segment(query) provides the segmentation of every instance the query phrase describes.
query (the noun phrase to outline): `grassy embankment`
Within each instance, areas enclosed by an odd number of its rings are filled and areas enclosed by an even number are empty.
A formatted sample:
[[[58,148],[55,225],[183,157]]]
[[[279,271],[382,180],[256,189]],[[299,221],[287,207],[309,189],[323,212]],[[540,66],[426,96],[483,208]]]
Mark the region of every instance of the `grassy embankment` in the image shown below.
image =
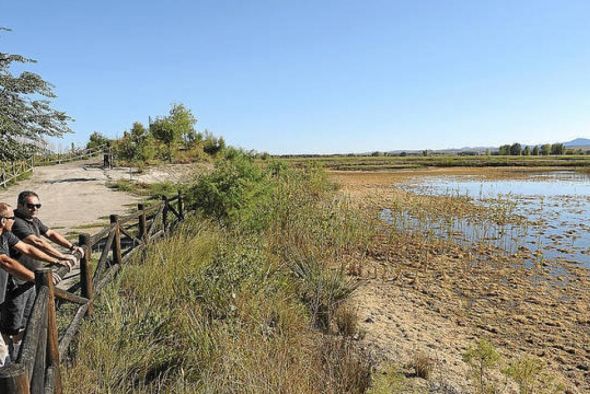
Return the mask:
[[[293,157],[283,158],[286,162],[296,166],[304,166],[310,163],[317,163],[330,170],[349,171],[371,171],[433,167],[555,167],[590,167],[590,155],[533,156],[480,156],[434,155],[432,156],[380,156],[376,157],[370,156],[333,156]]]
[[[187,189],[189,199],[201,207],[199,213],[185,222],[171,237],[150,246],[143,258],[137,258],[124,268],[116,281],[98,300],[94,317],[83,326],[78,346],[80,350],[75,365],[64,373],[65,392],[280,392],[284,393],[365,392],[370,382],[370,363],[352,344],[350,337],[356,333],[356,315],[341,305],[356,286],[347,279],[344,268],[351,259],[363,259],[372,235],[370,223],[361,213],[352,211],[345,200],[338,198],[322,172],[312,169],[293,171],[278,164],[262,170],[242,156],[221,163],[217,169]]]

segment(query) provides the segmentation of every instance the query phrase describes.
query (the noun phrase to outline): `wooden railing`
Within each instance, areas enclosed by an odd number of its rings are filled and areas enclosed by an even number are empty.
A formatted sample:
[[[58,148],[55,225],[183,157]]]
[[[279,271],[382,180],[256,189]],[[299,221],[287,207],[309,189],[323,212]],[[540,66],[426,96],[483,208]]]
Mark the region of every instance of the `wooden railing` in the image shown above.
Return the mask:
[[[79,279],[67,290],[55,288],[51,281],[51,269],[35,271],[37,293],[33,309],[26,326],[25,334],[16,360],[11,364],[0,369],[0,394],[50,393],[61,393],[60,360],[64,360],[85,316],[93,315],[93,301],[128,260],[134,255],[141,252],[151,241],[162,237],[185,218],[183,196],[179,193],[174,198],[163,196],[161,202],[148,208],[143,204],[138,204],[137,212],[123,218],[116,215],[110,215],[110,225],[92,235],[83,233],[79,235],[79,245],[84,248],[85,254],[80,263]],[[80,305],[64,332],[59,339],[56,321],[56,298],[60,302],[69,302]],[[61,276],[65,275],[65,267],[57,271]],[[97,255],[96,264],[92,263]]]
[[[104,147],[100,147],[96,148],[88,149],[72,151],[65,153],[54,153],[46,155],[40,155],[34,156],[34,165],[41,166],[59,164],[65,163],[73,161],[86,159],[97,155],[103,153]]]
[[[89,158],[97,155],[103,153],[103,147],[82,150],[80,151],[75,151],[64,154],[53,154],[42,156],[33,156],[24,160],[0,163],[0,186],[5,188],[12,182],[23,175],[33,171],[35,166],[42,166],[58,164]]]
[[[6,188],[9,183],[16,180],[19,177],[25,174],[33,171],[34,164],[33,157],[25,160],[20,161],[6,162],[2,162],[0,165],[0,186]]]

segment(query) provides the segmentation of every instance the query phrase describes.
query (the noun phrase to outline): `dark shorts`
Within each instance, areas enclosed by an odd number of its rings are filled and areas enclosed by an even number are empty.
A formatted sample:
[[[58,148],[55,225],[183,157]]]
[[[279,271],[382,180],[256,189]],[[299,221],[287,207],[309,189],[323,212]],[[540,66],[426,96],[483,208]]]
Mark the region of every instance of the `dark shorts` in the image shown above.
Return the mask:
[[[25,328],[27,320],[32,310],[36,294],[34,285],[32,283],[18,284],[11,277],[8,281],[6,295],[4,302],[0,306],[0,332],[5,335],[16,335]]]

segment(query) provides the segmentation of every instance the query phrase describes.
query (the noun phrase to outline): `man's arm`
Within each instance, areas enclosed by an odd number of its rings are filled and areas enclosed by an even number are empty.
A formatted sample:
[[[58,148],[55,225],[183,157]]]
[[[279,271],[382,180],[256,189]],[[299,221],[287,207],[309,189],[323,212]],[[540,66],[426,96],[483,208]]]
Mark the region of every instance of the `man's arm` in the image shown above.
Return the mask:
[[[48,238],[52,240],[54,242],[70,250],[73,246],[73,244],[69,241],[62,235],[58,232],[54,230],[50,229],[48,229],[43,235]]]
[[[11,246],[15,249],[26,255],[45,262],[52,264],[67,265],[71,267],[71,265],[67,263],[71,260],[66,258],[63,259],[57,258],[45,253],[31,244],[20,241],[13,246]]]
[[[56,243],[66,248],[72,252],[78,251],[83,257],[84,251],[81,247],[77,246],[68,240],[60,233],[52,229],[48,229],[43,235],[51,240]]]
[[[29,282],[35,282],[35,276],[33,272],[29,270],[17,261],[13,259],[6,255],[2,254],[0,257],[0,267],[12,275],[20,279],[25,280]]]
[[[31,234],[21,240],[25,243],[33,246],[39,250],[52,257],[59,259],[67,259],[66,255],[65,255],[55,248],[48,242],[42,238],[34,234]]]

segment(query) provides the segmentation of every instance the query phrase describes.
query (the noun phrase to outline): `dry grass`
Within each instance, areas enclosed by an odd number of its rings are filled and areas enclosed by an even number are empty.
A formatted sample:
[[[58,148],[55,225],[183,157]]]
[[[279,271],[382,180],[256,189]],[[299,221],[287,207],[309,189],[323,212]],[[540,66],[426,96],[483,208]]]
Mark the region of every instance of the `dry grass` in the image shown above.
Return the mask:
[[[416,376],[425,379],[429,379],[434,369],[435,364],[433,359],[429,355],[422,351],[417,351],[414,356],[413,363],[413,367],[415,371]]]
[[[349,338],[355,337],[359,334],[358,315],[358,311],[352,307],[346,304],[339,306],[334,315],[334,323],[336,327],[338,334],[344,337]]]

